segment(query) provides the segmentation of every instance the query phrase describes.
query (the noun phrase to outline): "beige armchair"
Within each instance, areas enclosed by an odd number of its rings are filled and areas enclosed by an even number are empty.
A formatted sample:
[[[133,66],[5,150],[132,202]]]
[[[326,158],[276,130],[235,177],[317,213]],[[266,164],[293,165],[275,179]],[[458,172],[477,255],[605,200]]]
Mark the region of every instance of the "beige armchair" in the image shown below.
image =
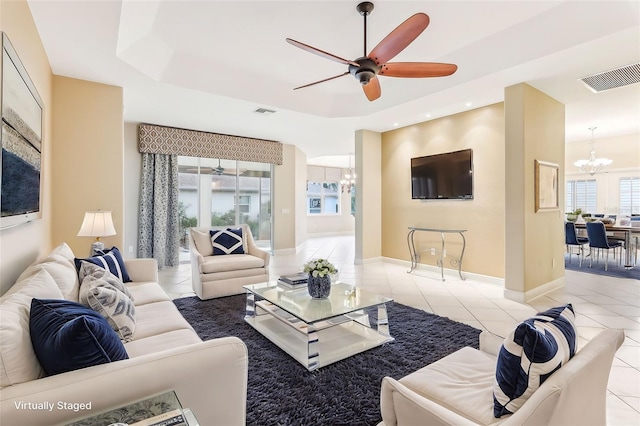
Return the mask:
[[[497,419],[493,417],[493,388],[497,355],[502,341],[485,332],[481,333],[480,350],[466,347],[399,380],[386,377],[382,380],[381,401],[382,425],[390,426],[421,425],[531,425],[606,425],[607,382],[615,353],[625,339],[623,330],[606,329],[591,340],[567,363],[549,377],[514,414]]]
[[[192,276],[192,285],[195,293],[201,300],[244,293],[243,285],[265,282],[269,280],[269,268],[270,254],[257,247],[249,227],[245,223],[236,227],[228,226],[190,228],[189,233],[189,241]],[[226,229],[227,228],[242,228],[245,241],[245,254],[236,254],[214,255],[209,230]]]

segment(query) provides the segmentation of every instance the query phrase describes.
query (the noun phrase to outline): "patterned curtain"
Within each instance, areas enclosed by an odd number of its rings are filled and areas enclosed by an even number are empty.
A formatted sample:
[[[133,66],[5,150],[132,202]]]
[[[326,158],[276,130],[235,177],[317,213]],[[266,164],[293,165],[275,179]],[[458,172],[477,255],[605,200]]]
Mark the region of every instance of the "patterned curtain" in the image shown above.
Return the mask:
[[[179,262],[179,246],[178,191],[178,159],[177,155],[143,153],[138,232],[138,257],[145,258],[151,257],[156,259],[160,268],[167,266],[176,266]]]

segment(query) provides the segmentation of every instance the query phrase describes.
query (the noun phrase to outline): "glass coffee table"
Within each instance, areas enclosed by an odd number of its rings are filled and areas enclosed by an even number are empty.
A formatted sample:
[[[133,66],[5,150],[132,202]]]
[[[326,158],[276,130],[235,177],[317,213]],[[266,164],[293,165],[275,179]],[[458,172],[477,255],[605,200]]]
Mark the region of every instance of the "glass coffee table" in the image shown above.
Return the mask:
[[[394,340],[390,334],[386,306],[393,299],[370,292],[354,286],[339,282],[332,284],[330,296],[326,299],[312,299],[306,288],[292,289],[279,285],[276,281],[257,284],[243,286],[246,290],[246,308],[245,321],[309,370],[309,372]],[[372,327],[367,308],[377,309],[377,319]]]

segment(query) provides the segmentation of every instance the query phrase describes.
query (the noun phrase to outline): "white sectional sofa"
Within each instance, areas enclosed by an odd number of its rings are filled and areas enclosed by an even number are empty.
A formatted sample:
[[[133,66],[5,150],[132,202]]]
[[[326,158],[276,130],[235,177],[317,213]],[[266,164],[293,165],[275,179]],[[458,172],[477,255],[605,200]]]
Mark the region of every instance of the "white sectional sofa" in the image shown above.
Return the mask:
[[[79,284],[73,254],[66,244],[62,244],[44,259],[30,266],[7,293],[0,298],[0,380],[0,423],[4,426],[54,425],[66,423],[120,407],[173,389],[183,406],[191,409],[201,425],[245,425],[248,361],[246,345],[237,337],[226,337],[203,342],[159,285],[156,262],[152,259],[125,260],[125,266],[133,282],[126,283],[135,304],[135,329],[132,340],[123,344],[129,358],[45,377],[30,341],[29,314],[32,299],[62,299],[78,302]],[[85,404],[81,410],[63,409],[60,403]],[[53,404],[53,410],[37,408],[44,403]]]

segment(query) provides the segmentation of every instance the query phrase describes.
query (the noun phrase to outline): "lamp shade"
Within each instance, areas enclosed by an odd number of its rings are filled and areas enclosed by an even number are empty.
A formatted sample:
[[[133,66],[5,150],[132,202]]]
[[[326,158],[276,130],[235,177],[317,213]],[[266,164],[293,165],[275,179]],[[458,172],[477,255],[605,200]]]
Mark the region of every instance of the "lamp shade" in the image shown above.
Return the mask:
[[[113,224],[111,213],[110,211],[90,211],[85,213],[82,224],[77,236],[102,237],[106,236],[117,235]]]

